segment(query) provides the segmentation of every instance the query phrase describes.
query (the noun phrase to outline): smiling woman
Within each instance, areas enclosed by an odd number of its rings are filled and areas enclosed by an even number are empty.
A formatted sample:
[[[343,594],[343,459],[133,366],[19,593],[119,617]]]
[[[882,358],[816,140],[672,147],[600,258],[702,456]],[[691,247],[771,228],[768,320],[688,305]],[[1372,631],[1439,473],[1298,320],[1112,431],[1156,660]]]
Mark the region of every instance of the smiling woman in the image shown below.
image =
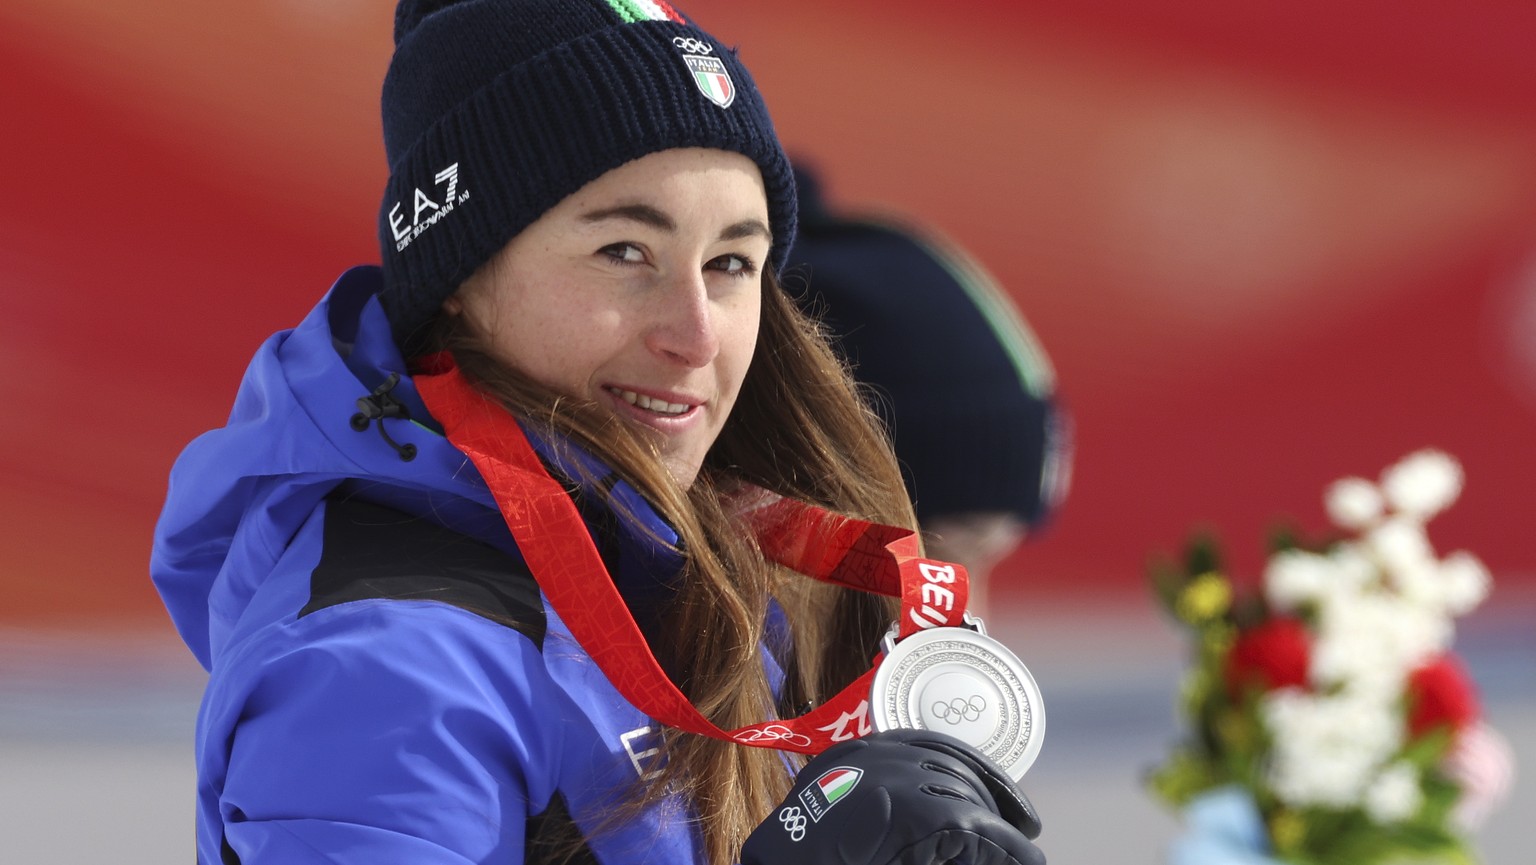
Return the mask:
[[[931,624],[961,623],[965,571],[922,559],[910,506],[888,442],[820,333],[775,280],[796,230],[794,181],[756,88],[736,56],[662,0],[405,0],[396,11],[396,51],[383,87],[384,130],[392,174],[378,213],[382,266],[347,270],[303,323],[270,339],[253,360],[226,426],[197,438],[178,459],[154,544],[153,577],[184,639],[211,675],[199,722],[199,861],[250,864],[300,861],[778,863],[1040,863],[1038,818],[1007,774],[973,746],[936,732],[870,729],[867,666],[921,569],[954,603]]]
[[[757,167],[743,155],[718,150],[676,149],[651,154],[606,173],[551,209],[518,235],[445,302],[443,323],[479,334],[497,360],[566,395],[590,401],[627,420],[646,434],[679,484],[689,486],[732,409],[754,352],[760,315],[762,272],[771,241],[764,187]]]

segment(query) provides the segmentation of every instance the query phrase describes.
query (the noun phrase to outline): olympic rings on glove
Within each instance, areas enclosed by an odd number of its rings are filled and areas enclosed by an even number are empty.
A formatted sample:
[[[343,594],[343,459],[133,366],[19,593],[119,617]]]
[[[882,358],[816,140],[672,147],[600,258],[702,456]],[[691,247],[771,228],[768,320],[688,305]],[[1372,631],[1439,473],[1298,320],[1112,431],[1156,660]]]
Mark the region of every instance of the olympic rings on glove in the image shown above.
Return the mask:
[[[778,818],[793,842],[800,842],[806,835],[807,819],[798,806],[785,806],[778,814]]]

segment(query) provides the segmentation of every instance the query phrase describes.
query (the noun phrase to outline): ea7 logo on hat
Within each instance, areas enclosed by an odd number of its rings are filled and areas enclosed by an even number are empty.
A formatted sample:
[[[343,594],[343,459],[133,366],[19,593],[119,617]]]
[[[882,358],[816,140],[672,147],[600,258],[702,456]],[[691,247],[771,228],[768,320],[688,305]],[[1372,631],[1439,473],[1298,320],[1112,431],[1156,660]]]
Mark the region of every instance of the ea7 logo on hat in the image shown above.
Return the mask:
[[[413,191],[413,212],[408,224],[402,210],[403,204],[397,201],[390,210],[388,218],[391,232],[396,243],[397,252],[403,251],[414,239],[453,211],[457,205],[469,199],[469,192],[458,190],[459,172],[459,163],[454,163],[435,175],[435,184],[428,192],[416,187]],[[433,196],[442,188],[440,201]]]
[[[848,795],[856,786],[864,773],[860,769],[846,766],[831,769],[825,772],[799,793],[799,798],[813,821],[818,822],[826,814],[828,810]]]
[[[707,56],[714,53],[713,45],[698,39],[680,36],[673,39],[673,44],[684,53],[683,58],[689,69],[700,92],[721,108],[728,108],[733,102],[736,95],[736,89],[722,60],[717,57]]]

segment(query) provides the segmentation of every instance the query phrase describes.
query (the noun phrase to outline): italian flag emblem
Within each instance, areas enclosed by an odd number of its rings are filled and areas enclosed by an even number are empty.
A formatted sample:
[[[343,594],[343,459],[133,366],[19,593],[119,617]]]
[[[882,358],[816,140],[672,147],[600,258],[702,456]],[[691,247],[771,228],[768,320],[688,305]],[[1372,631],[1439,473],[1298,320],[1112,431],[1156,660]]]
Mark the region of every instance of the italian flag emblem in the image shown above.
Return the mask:
[[[696,85],[703,94],[721,108],[727,108],[733,103],[736,92],[733,83],[722,61],[717,58],[688,54],[683,57],[694,77]]]
[[[707,98],[721,108],[728,108],[734,101],[736,89],[724,63],[717,57],[709,56],[715,49],[707,42],[691,36],[680,36],[673,39],[673,44],[683,51],[683,58],[698,89]],[[624,23],[669,21],[677,24],[689,23],[665,0],[601,0],[600,5],[604,5]]]
[[[665,0],[605,0],[601,5],[607,5],[624,23],[633,23],[643,21],[670,21],[681,24],[686,23],[681,15]]]
[[[825,772],[799,794],[799,798],[814,821],[818,821],[833,806],[848,795],[857,785],[863,773],[860,769],[849,767],[836,767]]]

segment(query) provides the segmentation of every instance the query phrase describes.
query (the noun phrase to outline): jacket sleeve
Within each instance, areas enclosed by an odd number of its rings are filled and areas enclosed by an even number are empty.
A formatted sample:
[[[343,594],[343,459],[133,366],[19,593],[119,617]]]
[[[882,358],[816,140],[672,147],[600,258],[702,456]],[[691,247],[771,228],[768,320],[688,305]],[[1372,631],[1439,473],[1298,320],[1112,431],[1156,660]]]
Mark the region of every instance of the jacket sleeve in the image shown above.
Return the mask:
[[[522,863],[526,818],[542,810],[553,792],[552,755],[559,754],[560,706],[537,647],[522,634],[463,610],[432,602],[369,599],[329,608],[289,624],[270,650],[246,659],[241,698],[225,710],[237,712],[227,743],[206,741],[203,747],[227,746],[227,771],[217,792],[225,862],[232,852],[240,863],[367,862],[374,865],[488,862]]]

